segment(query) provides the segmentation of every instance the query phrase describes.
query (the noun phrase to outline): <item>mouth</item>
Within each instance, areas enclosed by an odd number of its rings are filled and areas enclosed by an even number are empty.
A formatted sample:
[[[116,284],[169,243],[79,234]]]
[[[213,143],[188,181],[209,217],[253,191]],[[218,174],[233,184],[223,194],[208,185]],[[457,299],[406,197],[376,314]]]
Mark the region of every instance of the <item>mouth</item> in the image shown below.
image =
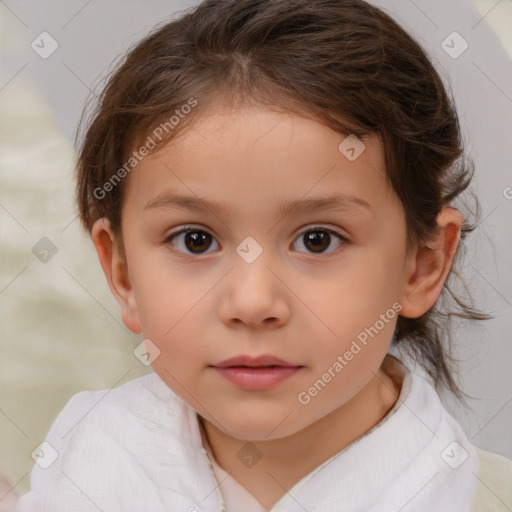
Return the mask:
[[[209,366],[219,374],[237,387],[242,389],[255,391],[268,389],[296,374],[304,366],[288,362],[274,356],[266,355],[256,357],[240,356],[226,360],[220,362]]]
[[[255,357],[245,355],[241,355],[222,361],[210,366],[217,368],[237,367],[256,368],[281,367],[298,367],[303,365],[291,363],[272,355],[262,355]]]

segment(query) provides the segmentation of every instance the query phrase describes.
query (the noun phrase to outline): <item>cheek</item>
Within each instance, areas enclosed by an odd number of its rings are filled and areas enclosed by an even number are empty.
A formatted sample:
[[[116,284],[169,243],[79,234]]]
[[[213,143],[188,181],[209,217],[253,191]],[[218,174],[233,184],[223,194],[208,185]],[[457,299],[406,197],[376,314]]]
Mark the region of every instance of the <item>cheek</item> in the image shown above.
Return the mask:
[[[167,339],[187,321],[187,317],[194,313],[195,306],[199,304],[207,289],[207,284],[200,277],[187,274],[179,271],[180,267],[175,264],[171,264],[168,257],[162,251],[141,250],[132,252],[132,257],[130,262],[132,282],[144,336],[162,340]]]
[[[368,381],[378,369],[388,350],[401,307],[397,301],[396,270],[398,265],[390,263],[394,256],[385,257],[376,251],[374,254],[357,255],[354,259],[354,263],[337,272],[331,272],[327,279],[304,281],[297,294],[304,298],[308,308],[304,310],[304,332],[318,332],[316,343],[311,344],[311,358],[315,361],[311,383],[320,378],[319,386],[329,381],[323,400],[346,401]]]
[[[196,272],[184,272],[182,267],[180,272],[177,265],[170,265],[168,259],[159,256],[152,259],[146,257],[141,259],[145,265],[137,265],[137,271],[133,272],[133,279],[143,336],[150,339],[160,350],[160,355],[152,364],[153,369],[165,380],[175,376],[178,383],[175,391],[179,393],[179,382],[189,382],[192,375],[197,375],[203,366],[212,362],[207,360],[208,354],[204,347],[205,331],[205,319],[211,315],[211,299],[208,293],[219,279],[214,275],[202,275]],[[176,385],[170,382],[171,386]]]
[[[357,394],[376,374],[388,350],[398,316],[398,310],[391,305],[379,311],[378,315],[361,308],[357,309],[352,304],[351,309],[339,310],[337,316],[333,317],[332,324],[336,334],[320,337],[318,342],[314,344],[314,350],[311,354],[311,368],[301,390],[304,400],[314,401],[314,409],[326,414],[345,403]],[[300,404],[305,403],[299,399]]]
[[[349,262],[337,270],[333,269],[320,279],[316,277],[298,278],[294,286],[294,291],[302,300],[307,307],[303,308],[302,315],[309,325],[315,327],[324,340],[331,339],[334,345],[337,338],[345,340],[355,338],[361,331],[372,326],[388,311],[384,328],[379,321],[380,330],[393,332],[393,328],[386,329],[391,319],[396,321],[395,309],[391,309],[399,296],[397,270],[389,261],[377,254],[372,256],[361,252],[353,257],[353,262]]]

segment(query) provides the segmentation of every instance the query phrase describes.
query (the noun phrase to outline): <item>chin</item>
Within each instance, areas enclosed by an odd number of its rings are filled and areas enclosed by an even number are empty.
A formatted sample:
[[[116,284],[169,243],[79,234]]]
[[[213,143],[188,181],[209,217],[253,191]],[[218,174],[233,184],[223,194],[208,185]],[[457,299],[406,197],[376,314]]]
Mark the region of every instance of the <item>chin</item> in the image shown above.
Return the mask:
[[[264,415],[259,411],[253,410],[252,413],[241,414],[239,410],[234,417],[228,417],[224,416],[223,419],[218,418],[224,428],[219,425],[215,425],[226,434],[242,441],[270,441],[290,436],[308,426],[306,424],[302,425],[297,422],[296,414],[283,413],[281,408],[280,412],[273,415]]]

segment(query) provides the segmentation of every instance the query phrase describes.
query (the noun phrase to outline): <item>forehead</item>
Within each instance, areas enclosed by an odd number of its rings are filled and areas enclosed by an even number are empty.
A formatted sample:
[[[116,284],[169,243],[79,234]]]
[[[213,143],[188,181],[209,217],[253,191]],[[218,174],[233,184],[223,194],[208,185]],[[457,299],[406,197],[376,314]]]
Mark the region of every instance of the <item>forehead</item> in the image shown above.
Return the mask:
[[[336,194],[351,198],[353,206],[365,203],[375,208],[381,203],[394,199],[385,178],[384,151],[379,137],[372,135],[361,140],[341,134],[318,122],[295,114],[278,112],[255,108],[224,110],[218,108],[209,110],[165,147],[146,156],[130,174],[125,195],[125,203],[139,211],[169,195],[196,197],[196,203],[210,201],[226,215],[238,214],[250,207],[264,209],[277,208],[283,213],[284,204],[298,206],[298,200],[306,201]]]

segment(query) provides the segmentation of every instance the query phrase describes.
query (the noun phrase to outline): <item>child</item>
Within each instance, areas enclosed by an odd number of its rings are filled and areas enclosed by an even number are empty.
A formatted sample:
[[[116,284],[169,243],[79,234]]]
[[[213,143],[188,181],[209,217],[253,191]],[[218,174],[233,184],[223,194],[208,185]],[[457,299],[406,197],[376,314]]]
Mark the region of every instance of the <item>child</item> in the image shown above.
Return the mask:
[[[144,340],[143,354],[155,372],[113,389],[73,395],[52,426],[43,447],[59,455],[47,469],[34,466],[30,491],[19,500],[19,511],[245,511],[475,511],[512,509],[512,461],[473,447],[455,419],[444,409],[437,392],[445,388],[462,397],[452,374],[449,343],[442,325],[452,312],[474,320],[489,318],[456,299],[456,311],[438,304],[458,252],[459,240],[473,228],[452,204],[470,184],[471,168],[463,157],[457,116],[440,78],[420,46],[382,11],[360,0],[207,0],[181,18],[161,27],[133,49],[109,81],[83,139],[79,155],[77,197],[82,222],[91,233],[103,269],[126,326]]]

